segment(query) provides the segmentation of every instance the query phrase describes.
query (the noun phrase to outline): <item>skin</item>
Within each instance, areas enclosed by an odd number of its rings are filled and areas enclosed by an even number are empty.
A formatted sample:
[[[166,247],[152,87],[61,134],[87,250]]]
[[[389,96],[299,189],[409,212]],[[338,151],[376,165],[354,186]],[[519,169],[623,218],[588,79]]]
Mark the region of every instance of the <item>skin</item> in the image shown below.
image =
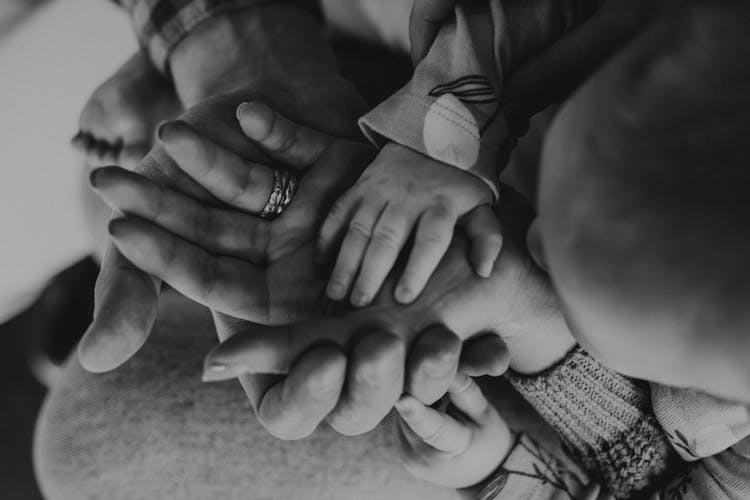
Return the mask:
[[[448,487],[459,489],[472,488],[466,498],[476,498],[481,486],[505,459],[512,447],[513,437],[510,429],[473,380],[464,374],[458,374],[449,388],[448,396],[452,409],[453,416],[447,411],[440,411],[424,405],[411,396],[403,396],[396,405],[400,419],[395,421],[396,442],[399,454],[407,469],[418,478]]]
[[[450,244],[454,229],[463,215],[471,214],[459,223],[471,241],[473,264],[478,275],[488,277],[502,246],[502,236],[498,222],[491,210],[492,193],[482,180],[457,168],[441,163],[396,143],[389,143],[380,152],[377,157],[366,169],[355,185],[337,200],[321,227],[317,250],[329,258],[338,253],[327,289],[328,297],[339,301],[350,295],[351,304],[361,307],[369,304],[377,293],[402,252],[409,256],[394,292],[397,301],[408,304],[420,294]],[[414,242],[410,249],[405,247],[413,232]]]
[[[736,63],[748,52],[744,24],[749,10],[742,3],[725,1],[714,6],[694,5],[666,16],[598,73],[564,108],[548,136],[541,173],[539,233],[546,261],[579,341],[617,371],[670,385],[696,387],[719,396],[750,401],[750,383],[747,297],[750,293],[746,260],[750,242],[746,226],[749,174],[740,159],[745,157],[745,140],[736,133],[747,128],[750,106],[745,89],[750,78],[746,65]]]
[[[171,83],[164,79],[153,66],[145,53],[137,52],[111,77],[96,89],[82,110],[79,120],[79,132],[73,140],[73,146],[85,155],[87,165],[91,167],[110,164],[115,164],[131,170],[135,168],[140,160],[146,155],[153,145],[156,126],[162,121],[175,118],[181,111],[181,107]]]
[[[299,192],[285,214],[270,223],[247,213],[208,207],[197,217],[198,203],[140,177],[115,168],[98,170],[93,179],[95,188],[111,204],[130,216],[114,221],[111,228],[115,244],[130,262],[166,281],[186,295],[232,317],[217,313],[217,327],[232,337],[208,357],[205,380],[224,380],[246,373],[288,374],[279,385],[248,391],[263,423],[272,421],[282,396],[311,379],[300,375],[314,366],[301,361],[309,355],[330,356],[335,367],[324,379],[333,399],[281,425],[267,425],[274,435],[291,439],[309,434],[324,418],[338,431],[346,435],[370,431],[388,413],[404,388],[430,403],[443,394],[460,364],[461,342],[485,331],[497,331],[512,348],[511,366],[526,373],[541,370],[560,359],[572,345],[545,277],[515,245],[504,252],[489,280],[477,277],[470,268],[463,239],[457,239],[422,297],[408,307],[396,304],[389,292],[383,292],[372,307],[322,319],[325,283],[312,251],[317,221],[325,214],[314,186],[339,177],[330,175],[334,166],[351,170],[351,154],[339,154],[360,144],[298,129],[283,133],[290,138],[317,138],[322,149],[310,143],[278,140],[268,130],[252,129],[241,114],[240,123],[245,132],[258,133],[261,147],[276,160],[294,166],[293,158],[308,166],[301,178]],[[222,192],[216,181],[235,185],[222,170],[233,171],[234,161],[222,161],[229,154],[182,125],[164,136],[164,147],[180,165],[217,196]],[[504,343],[493,336],[477,336],[475,345],[481,349],[466,349],[463,368],[473,374],[501,373],[506,367]],[[258,234],[271,235],[264,254],[256,248]],[[333,360],[335,353],[350,352],[343,381],[344,366]],[[225,200],[247,207],[249,202],[233,193]],[[269,125],[292,124],[277,116],[267,116]],[[248,235],[237,244],[227,235]],[[310,162],[302,151],[308,151],[317,161]],[[498,354],[482,359],[481,351]],[[284,324],[264,327],[258,322]],[[212,158],[214,163],[204,163],[199,158]],[[443,327],[429,328],[444,323],[455,335]],[[307,317],[308,321],[286,324]],[[274,151],[274,143],[285,147]]]

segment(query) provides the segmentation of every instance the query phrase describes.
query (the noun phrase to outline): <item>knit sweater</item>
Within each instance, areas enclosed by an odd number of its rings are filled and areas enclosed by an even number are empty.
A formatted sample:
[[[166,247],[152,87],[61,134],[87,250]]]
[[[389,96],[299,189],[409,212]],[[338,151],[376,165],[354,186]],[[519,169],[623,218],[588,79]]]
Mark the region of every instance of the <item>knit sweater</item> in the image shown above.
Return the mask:
[[[528,377],[513,373],[507,375],[512,383],[557,432],[569,455],[557,456],[544,449],[526,435],[519,435],[507,458],[485,485],[479,496],[479,500],[611,500],[623,498],[647,498],[651,500],[748,500],[750,494],[750,409],[744,404],[722,400],[697,391],[656,385],[649,386],[607,369],[579,348],[575,348],[561,362],[536,376]],[[675,449],[686,462],[679,461]]]
[[[648,385],[634,381],[603,366],[580,348],[574,348],[562,362],[533,378],[510,373],[509,378],[514,386],[556,431],[571,454],[595,480],[599,482],[617,498],[626,498],[654,483],[657,477],[666,470],[671,451],[668,441],[652,412]]]

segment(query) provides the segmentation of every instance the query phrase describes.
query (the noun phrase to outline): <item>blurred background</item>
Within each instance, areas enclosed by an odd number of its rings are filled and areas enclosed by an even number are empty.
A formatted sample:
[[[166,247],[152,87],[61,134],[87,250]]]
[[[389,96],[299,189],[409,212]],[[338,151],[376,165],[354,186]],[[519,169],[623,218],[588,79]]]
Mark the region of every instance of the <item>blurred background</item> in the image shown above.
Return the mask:
[[[0,187],[0,393],[0,500],[35,500],[41,498],[34,481],[31,456],[33,428],[47,386],[55,377],[55,367],[70,351],[78,337],[90,321],[97,266],[87,255],[92,246],[81,212],[82,162],[70,145],[82,107],[95,88],[127,59],[137,47],[127,18],[108,0],[0,0],[0,168],[4,175]]]

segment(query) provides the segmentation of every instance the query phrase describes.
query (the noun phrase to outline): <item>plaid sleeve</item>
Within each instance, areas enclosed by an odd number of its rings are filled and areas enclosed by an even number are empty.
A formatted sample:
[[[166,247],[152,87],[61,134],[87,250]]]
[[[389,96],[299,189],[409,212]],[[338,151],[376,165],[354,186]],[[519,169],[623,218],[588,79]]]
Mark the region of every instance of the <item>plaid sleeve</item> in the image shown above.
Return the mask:
[[[262,5],[275,4],[295,4],[317,13],[319,12],[318,0],[114,0],[129,12],[137,36],[143,48],[147,51],[155,65],[166,74],[167,59],[172,50],[200,24],[204,21],[226,12]]]

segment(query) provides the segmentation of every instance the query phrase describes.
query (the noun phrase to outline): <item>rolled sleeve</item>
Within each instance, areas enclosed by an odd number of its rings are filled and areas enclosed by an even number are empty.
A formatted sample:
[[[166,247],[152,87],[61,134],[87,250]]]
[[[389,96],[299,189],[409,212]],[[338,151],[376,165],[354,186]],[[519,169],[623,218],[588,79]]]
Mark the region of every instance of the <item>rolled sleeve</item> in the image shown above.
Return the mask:
[[[205,21],[224,13],[236,10],[265,5],[291,4],[298,5],[317,13],[319,8],[317,0],[120,0],[120,3],[129,11],[133,26],[140,43],[150,56],[155,65],[163,72],[167,73],[167,60],[173,49],[198,26]]]

